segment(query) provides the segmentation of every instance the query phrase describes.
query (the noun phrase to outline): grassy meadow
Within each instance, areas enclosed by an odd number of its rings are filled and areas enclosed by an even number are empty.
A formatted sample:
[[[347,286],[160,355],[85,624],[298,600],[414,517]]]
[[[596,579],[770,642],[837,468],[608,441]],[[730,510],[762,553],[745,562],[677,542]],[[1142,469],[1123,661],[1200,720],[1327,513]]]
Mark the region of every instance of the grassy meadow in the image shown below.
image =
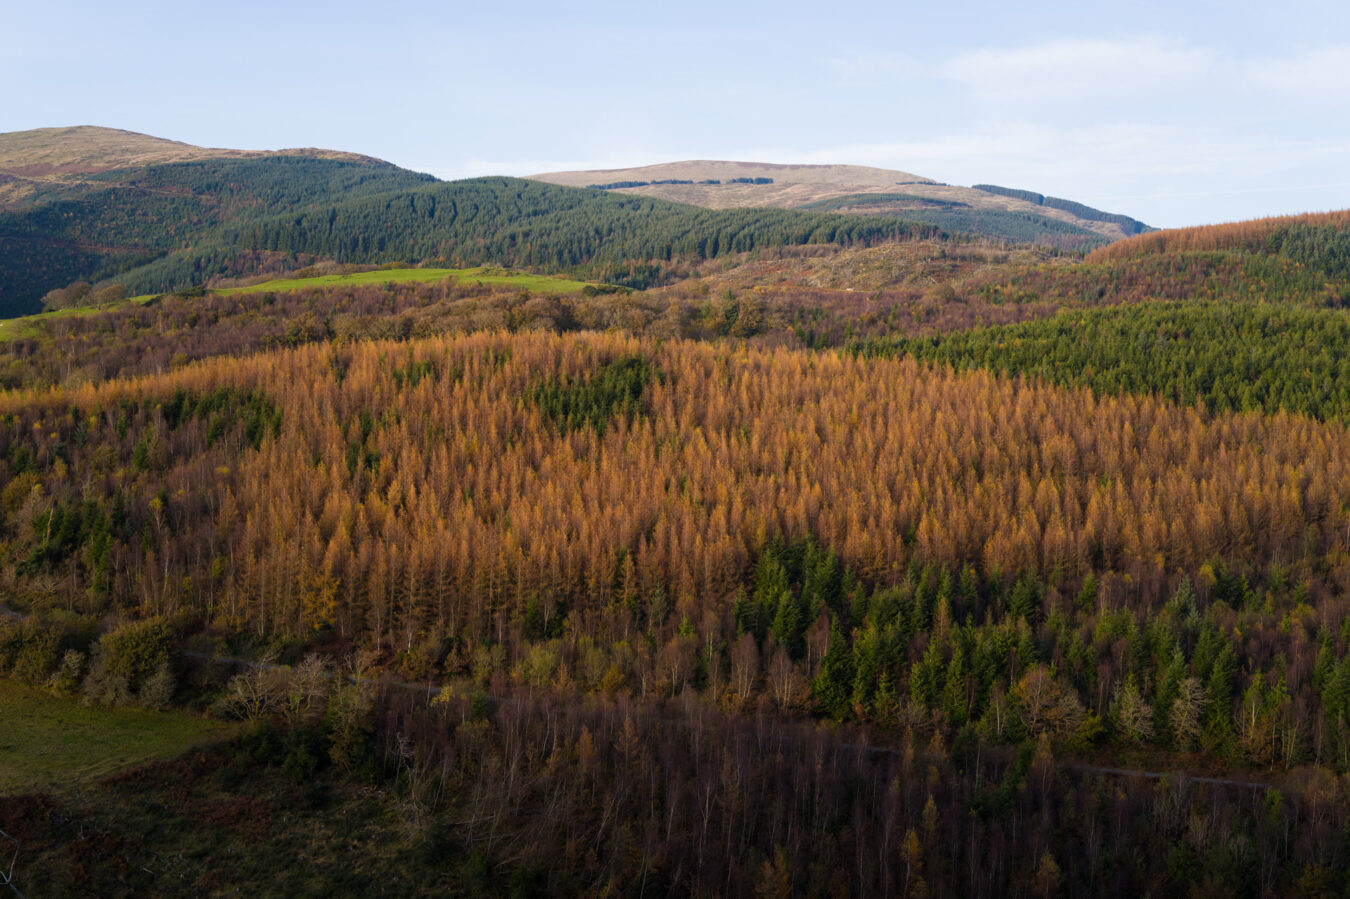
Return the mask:
[[[93,780],[158,759],[175,757],[191,748],[235,733],[235,726],[179,712],[157,712],[131,708],[112,709],[82,706],[77,700],[63,698],[7,680],[0,680],[0,794],[26,792]]]
[[[268,291],[279,292],[313,288],[411,282],[431,283],[455,277],[460,283],[508,286],[535,292],[565,294],[580,294],[586,283],[563,278],[517,272],[491,267],[477,267],[465,269],[431,268],[409,269],[389,269],[338,275],[330,275],[299,279],[283,278],[244,287],[218,289],[214,292],[224,295]]]

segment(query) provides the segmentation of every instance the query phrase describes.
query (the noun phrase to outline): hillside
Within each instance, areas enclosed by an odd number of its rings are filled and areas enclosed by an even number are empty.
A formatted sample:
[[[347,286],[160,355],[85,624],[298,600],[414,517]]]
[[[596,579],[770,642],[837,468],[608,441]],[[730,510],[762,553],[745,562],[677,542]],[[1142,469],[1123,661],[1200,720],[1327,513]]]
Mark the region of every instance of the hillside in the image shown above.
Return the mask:
[[[1350,274],[1350,209],[1328,212],[1272,217],[1232,223],[1155,231],[1093,251],[1087,258],[1089,262],[1119,261],[1188,253],[1219,252],[1258,254],[1271,253],[1309,264],[1330,272]]]
[[[854,165],[804,165],[698,160],[621,169],[544,173],[530,178],[575,187],[603,186],[618,192],[652,196],[713,208],[762,206],[916,216],[946,227],[953,216],[961,212],[968,222],[974,213],[983,213],[994,223],[1008,214],[1031,218],[1047,228],[1050,222],[1063,223],[1112,240],[1138,233],[1147,227],[1127,217],[1109,215],[1084,207],[1072,211],[1043,204],[1030,192],[980,189],[950,185],[907,172]]]
[[[167,141],[97,132],[47,157],[55,179],[0,217],[0,301],[30,309],[43,285],[89,280],[46,297],[51,312],[0,322],[0,734],[0,827],[14,887],[75,895],[215,895],[226,886],[263,895],[853,895],[1348,895],[1350,887],[1350,387],[1350,213],[1333,213],[1146,234],[1080,255],[1107,238],[1059,216],[1081,214],[1128,229],[1132,220],[996,184],[959,189],[880,170],[730,168],[702,189],[793,194],[795,208],[682,204],[603,181],[604,190],[503,177],[444,182],[374,160],[282,153],[195,157]],[[63,752],[39,753],[59,730]]]
[[[211,278],[298,268],[319,257],[346,263],[446,263],[461,267],[495,264],[574,274],[642,287],[666,277],[666,269],[683,263],[764,248],[811,243],[844,245],[938,236],[940,228],[893,216],[862,216],[775,209],[711,210],[649,198],[617,196],[514,179],[490,178],[447,183],[377,161],[274,153],[207,158],[89,172],[76,179],[50,182],[23,204],[0,213],[0,311],[9,315],[36,312],[43,294],[78,280],[119,284],[135,295],[199,285]],[[99,155],[81,145],[46,158],[112,161],[115,154]],[[142,144],[146,153],[178,153],[177,145]]]
[[[276,156],[298,156],[339,160],[374,165],[389,165],[373,158],[347,152],[310,148],[299,148],[270,151],[206,148],[129,131],[95,126],[76,126],[64,128],[45,128],[0,134],[0,211],[21,206],[37,197],[71,183],[86,182],[85,176],[112,170],[208,159],[231,159]]]
[[[882,216],[697,207],[512,179],[437,182],[395,168],[295,157],[204,159],[88,175],[119,184],[10,218],[70,239],[159,240],[160,257],[120,275],[127,283],[210,279],[242,265],[240,249],[289,259],[475,254],[616,276],[669,276],[658,288],[635,290],[480,270],[311,268],[310,276],[70,310],[0,325],[0,719],[18,722],[24,761],[54,794],[0,802],[0,828],[22,842],[18,883],[67,893],[209,894],[225,881],[290,892],[320,883],[335,893],[374,891],[380,871],[395,863],[413,888],[393,895],[502,894],[545,880],[555,894],[898,895],[904,875],[932,895],[1009,895],[1028,881],[1063,883],[1043,895],[1185,895],[1198,882],[1240,896],[1248,868],[1229,866],[1230,835],[1289,851],[1268,861],[1273,896],[1340,851],[1350,767],[1350,374],[1335,219],[1248,225],[1242,242],[1170,237],[1145,251],[1085,259],[1044,248],[954,238]],[[87,763],[27,749],[42,739],[24,698],[43,685],[52,707],[110,733],[138,705],[203,709],[251,722],[220,748],[79,785],[84,769],[134,761],[91,746]],[[136,710],[167,748],[180,715]]]
[[[548,176],[581,187],[496,177],[445,183],[365,156],[324,150],[239,151],[203,148],[124,131],[85,127],[0,134],[0,315],[36,313],[46,292],[78,282],[120,286],[137,295],[206,284],[210,279],[282,272],[322,259],[353,264],[396,262],[461,267],[495,264],[641,287],[670,282],[683,268],[709,258],[805,244],[863,245],[948,235],[1077,251],[1099,246],[1134,220],[1016,191],[955,188],[901,172],[846,166],[769,166],[744,163],[688,163],[611,172]],[[596,177],[720,181],[716,184],[663,184],[651,189],[670,197],[634,196],[645,188],[584,189]]]

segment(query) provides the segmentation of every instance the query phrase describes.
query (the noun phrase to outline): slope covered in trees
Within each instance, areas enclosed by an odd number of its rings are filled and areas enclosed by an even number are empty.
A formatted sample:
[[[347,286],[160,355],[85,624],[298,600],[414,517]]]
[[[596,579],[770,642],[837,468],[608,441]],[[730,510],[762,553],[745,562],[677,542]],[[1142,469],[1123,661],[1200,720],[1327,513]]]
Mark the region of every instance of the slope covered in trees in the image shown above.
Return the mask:
[[[1106,778],[1097,773],[1058,767],[1046,742],[1013,754],[904,738],[894,751],[871,746],[864,731],[817,729],[723,716],[685,701],[661,712],[639,703],[605,703],[566,717],[535,699],[506,703],[488,719],[462,725],[470,702],[450,702],[425,717],[406,699],[385,734],[408,733],[422,750],[423,783],[445,781],[452,821],[479,821],[480,836],[497,809],[517,811],[503,818],[542,842],[528,855],[530,866],[567,880],[555,891],[585,893],[648,884],[673,893],[747,895],[1036,895],[1132,895],[1209,889],[1236,896],[1338,889],[1345,877],[1334,865],[1345,853],[1335,826],[1345,820],[1341,789],[1329,778],[1312,779],[1306,791],[1279,792],[1194,782],[1180,775],[1156,781]],[[497,771],[514,772],[500,788],[473,780],[474,765],[454,764],[483,744]]]
[[[912,194],[873,193],[848,195],[818,201],[798,207],[805,210],[902,215],[934,224],[947,230],[975,233],[994,240],[1050,246],[1065,250],[1087,250],[1107,243],[1107,238],[1078,225],[1025,211],[976,208],[959,201],[926,198]]]
[[[1350,278],[1267,252],[1185,251],[1176,253],[1150,254],[1125,259],[1069,264],[1008,267],[987,272],[965,284],[967,291],[993,303],[1053,302],[1071,306],[1090,306],[1162,300],[1264,303],[1288,303],[1318,306],[1343,306],[1350,302]]]
[[[1145,224],[1127,216],[1104,212],[1077,202],[1055,197],[1050,197],[1030,191],[1002,187],[990,184],[975,184],[972,189],[1022,200],[1036,205],[1068,212],[1078,218],[1086,220],[1110,223],[1118,226],[1125,235],[1139,234],[1150,229]]]
[[[0,827],[65,891],[209,891],[242,871],[237,852],[251,840],[264,867],[369,839],[372,855],[325,873],[325,886],[369,889],[377,866],[401,871],[391,891],[753,894],[1314,894],[1344,888],[1350,735],[1350,417],[1344,215],[1163,236],[1085,261],[1049,248],[978,242],[896,218],[689,206],[500,178],[446,184],[364,160],[197,159],[132,171],[85,172],[7,219],[2,253],[29,272],[98,272],[61,300],[195,284],[196,288],[0,326],[0,675],[107,705],[181,703],[259,722],[232,745],[67,797],[0,803]],[[229,295],[201,289],[246,272],[426,258],[569,271],[612,283],[561,294],[546,283],[281,283]],[[268,880],[279,890],[307,882],[300,864]]]
[[[298,157],[279,156],[241,159],[213,159],[117,170],[87,176],[81,183],[44,202],[0,214],[0,306],[12,313],[34,311],[35,302],[47,291],[77,279],[96,281],[113,277],[187,247],[211,243],[218,228],[227,221],[309,207],[317,203],[411,188],[433,182],[432,178],[381,164]],[[254,248],[238,245],[219,255],[233,259]],[[183,281],[167,286],[186,286],[202,276],[197,272],[185,272]],[[120,282],[135,288],[140,286],[134,277]]]
[[[1099,309],[1066,310],[1052,318],[928,337],[871,340],[854,344],[859,352],[878,354],[902,353],[964,369],[982,367],[1006,374],[1028,374],[1053,384],[1089,386],[1098,394],[1141,393],[1188,405],[1199,403],[1220,411],[1285,411],[1320,418],[1350,419],[1350,367],[1343,350],[1350,342],[1350,321],[1342,311],[1212,303],[1148,303]]]
[[[35,310],[36,300],[49,290],[76,280],[112,279],[133,294],[156,293],[201,283],[210,276],[249,274],[260,250],[324,257],[352,263],[435,260],[456,265],[492,263],[554,271],[568,270],[643,287],[659,276],[662,266],[683,259],[704,259],[761,248],[810,243],[848,245],[936,236],[939,228],[886,217],[855,217],[775,210],[714,211],[656,200],[614,196],[511,179],[484,179],[447,183],[386,165],[311,158],[279,156],[190,162],[95,174],[77,190],[32,207],[0,214],[0,301],[11,313]]]
[[[389,258],[439,258],[463,266],[490,260],[512,266],[591,272],[601,280],[644,286],[643,276],[622,273],[628,263],[670,263],[685,258],[700,260],[763,248],[816,243],[848,245],[929,237],[941,232],[933,226],[896,219],[814,214],[782,210],[709,210],[661,201],[558,187],[520,180],[488,178],[434,185],[417,192],[348,203],[333,211],[321,210],[294,217],[265,220],[227,234],[226,243],[319,254],[345,260],[380,261]]]
[[[1219,225],[1157,231],[1135,237],[1095,251],[1087,258],[1089,262],[1126,260],[1151,255],[1188,252],[1239,251],[1277,254],[1334,276],[1346,277],[1350,270],[1350,210],[1325,213],[1277,217]]]
[[[1176,895],[1191,891],[1237,897],[1338,894],[1345,887],[1344,784],[1323,774],[1296,790],[1278,791],[1183,777],[1129,778],[1060,765],[1044,743],[1017,753],[957,746],[950,753],[921,738],[903,738],[895,749],[873,746],[865,731],[722,713],[697,702],[606,699],[576,705],[524,693],[498,701],[441,693],[432,699],[390,686],[365,700],[375,709],[352,714],[353,689],[328,671],[315,704],[288,712],[282,727],[258,726],[230,744],[121,775],[71,796],[18,796],[0,803],[0,828],[22,842],[13,871],[16,886],[65,894],[201,895],[226,887],[260,895],[313,893],[402,896],[604,895],[849,896]]]
[[[376,646],[405,677],[471,675],[505,684],[667,696],[692,688],[720,701],[754,702],[997,744],[1044,735],[1082,751],[1103,738],[1253,764],[1350,766],[1350,707],[1342,696],[1350,634],[1342,628],[1350,569],[1343,543],[1350,500],[1350,445],[1343,427],[1286,415],[1209,415],[1148,399],[1113,399],[897,361],[617,337],[482,334],[422,341],[320,345],[239,360],[215,359],[168,375],[3,397],[3,584],[15,602],[104,612],[121,609],[205,622],[219,631]]]
[[[489,277],[483,282],[333,284],[273,292],[265,283],[243,292],[184,292],[96,309],[80,309],[16,319],[0,325],[0,386],[8,388],[69,384],[164,371],[200,359],[331,340],[420,337],[494,329],[566,332],[620,330],[631,334],[664,338],[747,339],[759,345],[838,346],[859,337],[941,332],[985,324],[1004,324],[1054,312],[1051,303],[1003,304],[941,297],[913,288],[865,293],[789,286],[712,291],[705,280],[683,281],[664,289],[640,292],[597,286],[579,293],[539,289],[551,279],[537,278],[533,292],[498,283]]]

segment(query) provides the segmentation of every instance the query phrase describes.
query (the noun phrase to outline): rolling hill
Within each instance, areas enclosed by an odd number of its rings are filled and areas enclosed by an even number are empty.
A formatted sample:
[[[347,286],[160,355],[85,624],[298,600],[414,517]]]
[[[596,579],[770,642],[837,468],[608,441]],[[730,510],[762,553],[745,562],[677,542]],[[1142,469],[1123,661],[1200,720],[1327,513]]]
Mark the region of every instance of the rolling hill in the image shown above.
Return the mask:
[[[444,182],[372,160],[296,153],[121,161],[72,148],[45,164],[68,168],[27,205],[0,213],[0,291],[75,272],[134,290],[205,284],[267,265],[294,278],[172,293],[0,323],[0,723],[20,774],[0,780],[9,880],[65,894],[211,894],[246,883],[256,892],[427,895],[1344,895],[1350,761],[1350,364],[1350,219],[1343,213],[1144,234],[1083,256],[1044,244],[1107,239],[1049,213],[1108,215],[994,184],[971,190],[1022,210],[916,194],[927,182],[796,199],[797,208],[704,208],[650,196],[508,178]],[[162,715],[161,738],[191,718],[124,707],[176,706],[242,722],[229,743],[86,785],[104,759],[38,758],[37,688],[63,720]],[[448,271],[376,263],[491,260],[534,272]],[[789,189],[786,179],[742,169],[731,190]],[[1013,234],[1021,227],[1040,242],[1015,245],[955,233]],[[601,285],[546,280],[539,271],[589,272]]]
[[[200,284],[211,278],[298,267],[320,257],[351,263],[430,262],[469,266],[491,263],[604,278],[638,287],[653,282],[667,265],[763,248],[808,243],[845,245],[939,236],[941,228],[896,216],[855,216],[791,210],[743,209],[712,210],[650,198],[618,196],[515,179],[488,178],[447,183],[367,157],[310,150],[255,153],[208,150],[105,129],[72,129],[3,136],[1,154],[11,182],[27,192],[0,212],[0,313],[14,315],[36,312],[45,293],[78,280],[121,284],[130,294],[160,292]]]
[[[675,266],[760,249],[815,243],[845,246],[961,234],[1072,251],[1090,249],[1143,226],[1133,220],[1019,191],[951,187],[905,173],[851,166],[773,166],[743,163],[688,163],[611,172],[561,174],[537,180],[490,178],[445,182],[358,154],[312,149],[249,151],[204,148],[125,131],[82,126],[0,134],[0,315],[37,312],[44,293],[78,281],[121,284],[129,293],[155,293],[201,284],[210,279],[297,268],[321,258],[348,263],[397,262],[456,266],[503,265],[645,287],[668,279]],[[585,190],[602,180],[605,190]]]
[[[948,226],[951,221],[998,221],[1011,215],[1040,221],[1045,228],[1060,222],[1114,241],[1149,229],[1134,219],[1031,193],[986,185],[963,188],[906,172],[854,165],[806,165],[697,160],[621,169],[543,173],[530,178],[573,187],[600,187],[618,192],[656,197],[713,208],[756,206],[908,215]]]
[[[90,184],[87,176],[114,170],[210,159],[231,159],[291,156],[331,159],[393,168],[391,164],[358,154],[311,148],[258,151],[201,147],[130,131],[94,126],[46,128],[0,134],[0,211],[22,207],[42,197],[62,192],[74,184]]]

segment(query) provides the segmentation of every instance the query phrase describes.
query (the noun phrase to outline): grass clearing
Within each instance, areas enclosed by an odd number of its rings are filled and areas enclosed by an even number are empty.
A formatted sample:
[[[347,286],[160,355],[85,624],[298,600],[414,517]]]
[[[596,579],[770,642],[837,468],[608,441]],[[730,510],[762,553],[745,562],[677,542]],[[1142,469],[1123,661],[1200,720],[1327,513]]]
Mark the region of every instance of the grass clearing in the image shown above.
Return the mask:
[[[82,706],[78,701],[0,679],[0,794],[32,791],[55,786],[90,781],[158,759],[175,757],[195,746],[232,736],[238,727],[174,711],[156,712],[133,708],[112,709]]]
[[[579,295],[588,283],[559,277],[518,272],[494,267],[477,267],[466,269],[428,268],[420,269],[392,269],[298,279],[283,278],[244,287],[214,289],[211,293],[226,295],[265,292],[281,292],[323,287],[371,285],[412,282],[433,283],[453,277],[463,284],[479,284],[501,286],[543,294]],[[0,343],[27,338],[38,338],[44,335],[43,324],[61,317],[89,315],[131,305],[143,305],[160,294],[146,294],[99,306],[86,306],[40,313],[0,321]]]
[[[115,302],[93,306],[80,306],[64,309],[32,314],[11,319],[0,320],[0,342],[29,338],[43,337],[42,324],[62,317],[86,316],[131,305],[143,305],[160,295],[148,294],[123,299]]]
[[[341,275],[319,276],[301,279],[278,279],[244,287],[219,289],[212,292],[224,295],[267,291],[278,292],[302,289],[338,286],[351,286],[414,282],[429,283],[453,278],[465,284],[499,285],[542,293],[573,294],[581,292],[587,283],[558,277],[517,272],[494,267],[478,267],[467,269],[425,268],[421,269],[387,269]]]

